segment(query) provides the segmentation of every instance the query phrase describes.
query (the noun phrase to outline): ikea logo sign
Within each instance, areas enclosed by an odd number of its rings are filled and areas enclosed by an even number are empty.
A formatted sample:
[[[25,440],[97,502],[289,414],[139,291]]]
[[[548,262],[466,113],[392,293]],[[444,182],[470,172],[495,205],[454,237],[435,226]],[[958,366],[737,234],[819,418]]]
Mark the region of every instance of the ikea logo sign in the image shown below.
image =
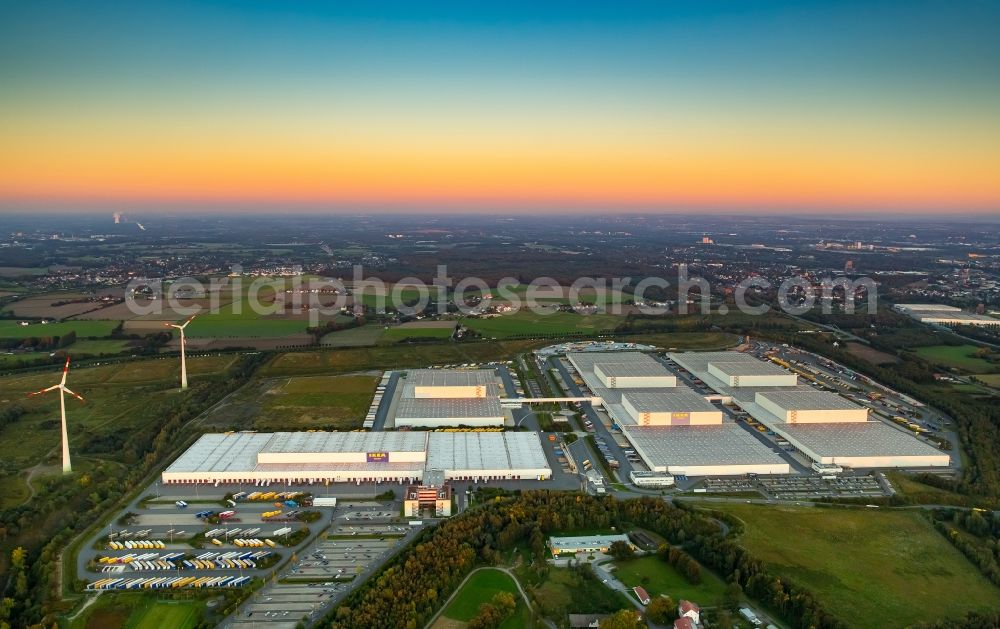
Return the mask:
[[[389,453],[384,451],[378,452],[366,452],[366,459],[368,463],[377,462],[389,462]]]

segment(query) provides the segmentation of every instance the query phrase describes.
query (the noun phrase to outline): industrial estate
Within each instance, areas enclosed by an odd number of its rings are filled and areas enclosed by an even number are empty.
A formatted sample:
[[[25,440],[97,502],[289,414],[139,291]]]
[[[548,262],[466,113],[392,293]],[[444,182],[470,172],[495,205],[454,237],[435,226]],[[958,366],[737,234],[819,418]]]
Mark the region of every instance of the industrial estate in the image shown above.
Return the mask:
[[[662,358],[638,351],[568,352],[564,355],[590,391],[577,402],[605,411],[611,422],[604,428],[624,436],[648,471],[682,475],[687,477],[793,473],[791,463],[730,414],[741,410],[785,440],[819,469],[916,468],[949,466],[951,456],[919,440],[910,430],[877,420],[870,421],[869,410],[840,395],[799,383],[797,375],[771,362],[735,351],[671,353]],[[546,480],[552,476],[539,433],[499,430],[514,423],[512,409],[549,400],[522,398],[505,390],[498,369],[419,369],[402,372],[382,401],[386,430],[361,432],[236,432],[204,435],[162,473],[163,483],[200,483],[245,485],[396,482],[404,485],[422,480],[428,472],[441,471],[445,480],[497,481]],[[679,374],[691,375],[714,391],[709,395],[698,393],[677,379]],[[434,432],[415,429],[486,427],[497,427],[497,432]]]

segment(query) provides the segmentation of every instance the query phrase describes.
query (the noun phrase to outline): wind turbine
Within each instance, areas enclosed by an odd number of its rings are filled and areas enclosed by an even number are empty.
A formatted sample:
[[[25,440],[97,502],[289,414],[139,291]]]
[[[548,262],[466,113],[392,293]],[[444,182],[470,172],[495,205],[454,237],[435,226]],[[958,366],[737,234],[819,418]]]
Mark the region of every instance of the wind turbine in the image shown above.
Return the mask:
[[[180,331],[180,343],[181,365],[181,389],[185,389],[188,387],[186,369],[186,361],[185,352],[186,344],[184,331],[186,327],[194,319],[196,315],[192,315],[182,324],[178,324],[166,323],[165,326],[175,328]]]
[[[68,442],[65,402],[64,395],[68,393],[83,402],[85,402],[84,398],[78,394],[72,391],[65,386],[70,362],[70,357],[67,358],[60,383],[30,394],[29,397],[43,394],[55,390],[59,390],[60,394],[61,426],[63,474],[69,474],[71,471],[71,465]]]

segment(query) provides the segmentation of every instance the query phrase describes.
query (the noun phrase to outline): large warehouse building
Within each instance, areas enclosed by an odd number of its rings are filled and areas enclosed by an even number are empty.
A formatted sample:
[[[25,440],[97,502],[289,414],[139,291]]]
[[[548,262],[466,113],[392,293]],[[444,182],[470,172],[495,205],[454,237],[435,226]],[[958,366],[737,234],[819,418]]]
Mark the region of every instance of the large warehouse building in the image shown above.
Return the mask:
[[[635,424],[642,426],[659,425],[702,425],[722,423],[722,411],[701,396],[687,388],[677,388],[676,390],[665,392],[626,391],[622,396],[622,405],[633,419]]]
[[[417,369],[406,372],[406,378],[401,384],[401,393],[394,405],[393,423],[397,427],[430,428],[466,426],[470,427],[503,426],[505,417],[499,398],[499,386],[496,371],[488,369],[456,370],[432,369]]]
[[[754,418],[816,463],[855,468],[924,467],[949,466],[951,456],[918,439],[911,433],[881,421],[869,421],[869,410],[835,393],[819,390],[807,385],[782,386],[777,384],[749,386],[741,376],[738,385],[733,384],[734,370],[727,371],[719,378],[720,370],[711,367],[724,364],[743,364],[740,375],[784,370],[775,365],[761,361],[750,355],[736,352],[688,352],[670,354],[670,358],[725,398],[732,401]],[[786,372],[789,382],[795,383],[795,375]]]
[[[790,464],[735,423],[722,423],[708,426],[623,426],[623,433],[650,470],[678,475],[701,476],[741,475],[750,473],[763,474],[790,474]]]
[[[537,433],[464,432],[446,433],[409,432],[303,432],[245,433],[205,434],[162,473],[163,483],[248,483],[387,482],[413,483],[422,479],[426,471],[442,471],[445,479],[468,480],[538,480],[550,478],[551,474]]]
[[[858,405],[837,394],[813,389],[802,390],[756,392],[755,403],[787,423],[821,423],[868,422],[868,409]]]
[[[780,474],[789,473],[791,467],[779,455],[734,423],[725,423],[722,409],[686,386],[678,384],[675,376],[657,358],[638,352],[582,352],[567,354],[567,358],[594,394],[602,398],[604,407],[650,470],[699,476],[703,475]],[[630,373],[641,379],[637,381],[622,377]],[[611,388],[609,379],[613,374],[617,379]]]
[[[972,325],[992,327],[1000,325],[1000,319],[986,315],[966,312],[959,308],[940,304],[895,304],[893,309],[922,323],[942,325]]]

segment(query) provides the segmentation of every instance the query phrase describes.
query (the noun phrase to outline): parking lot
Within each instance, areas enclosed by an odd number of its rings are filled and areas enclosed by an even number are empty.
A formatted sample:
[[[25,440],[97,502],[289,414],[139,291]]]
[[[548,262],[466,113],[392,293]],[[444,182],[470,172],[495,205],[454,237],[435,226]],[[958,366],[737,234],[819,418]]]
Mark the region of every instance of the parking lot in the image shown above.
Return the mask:
[[[382,566],[402,546],[420,529],[402,520],[399,513],[400,504],[395,502],[356,502],[344,501],[336,508],[330,528],[298,553],[296,560],[275,580],[253,595],[225,625],[240,627],[262,625],[278,628],[293,627],[301,620],[314,621]]]

